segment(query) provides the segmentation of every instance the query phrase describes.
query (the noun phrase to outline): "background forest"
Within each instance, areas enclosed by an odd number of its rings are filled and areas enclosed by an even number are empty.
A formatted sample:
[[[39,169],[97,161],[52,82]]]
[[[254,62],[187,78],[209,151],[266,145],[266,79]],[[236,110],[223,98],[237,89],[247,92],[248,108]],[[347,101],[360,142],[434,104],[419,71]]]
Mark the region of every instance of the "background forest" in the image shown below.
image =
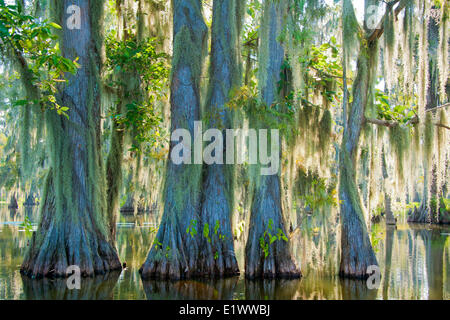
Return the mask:
[[[122,269],[125,258],[144,280],[161,279],[222,278],[242,274],[248,279],[299,278],[313,271],[346,279],[367,279],[371,266],[382,266],[382,279],[390,280],[387,266],[392,260],[393,232],[406,232],[409,239],[409,257],[420,236],[426,248],[428,273],[437,273],[427,283],[438,281],[438,298],[448,298],[450,257],[446,226],[450,223],[449,168],[450,155],[448,111],[450,104],[449,60],[450,0],[95,0],[0,0],[0,205],[13,209],[37,210],[36,216],[10,217],[25,234],[17,252],[10,253],[24,277],[24,286],[37,290],[28,278],[66,276],[67,266],[78,265],[85,277]],[[175,129],[187,129],[194,137],[194,121],[202,121],[204,128],[230,129],[234,128],[279,129],[281,141],[280,170],[274,175],[260,176],[260,165],[245,162],[236,164],[174,164],[168,157],[176,143],[169,138]],[[163,290],[157,282],[144,287],[147,296],[159,291],[162,295],[180,290],[173,283]],[[144,226],[137,237],[128,235],[129,223]],[[380,249],[391,250],[381,260]],[[397,261],[405,271],[411,266]],[[407,255],[405,244],[399,255]],[[381,298],[390,298],[386,290]]]

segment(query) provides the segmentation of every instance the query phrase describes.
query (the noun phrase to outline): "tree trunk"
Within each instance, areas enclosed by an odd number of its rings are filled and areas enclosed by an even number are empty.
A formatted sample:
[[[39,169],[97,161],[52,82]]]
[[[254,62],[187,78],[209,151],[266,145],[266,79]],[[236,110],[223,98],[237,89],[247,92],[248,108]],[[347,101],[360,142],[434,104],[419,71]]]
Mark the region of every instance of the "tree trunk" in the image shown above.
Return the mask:
[[[113,119],[112,123],[111,144],[111,148],[108,154],[106,165],[107,193],[107,211],[110,229],[113,239],[115,239],[116,231],[117,212],[119,211],[119,200],[120,190],[122,183],[122,171],[124,147],[125,131],[127,128]],[[121,71],[118,77],[119,86],[118,95],[118,102],[116,106],[115,115],[120,115],[125,113],[127,104],[134,102],[138,102],[142,101],[142,97],[140,85],[139,70],[134,70],[133,72]],[[120,26],[118,34],[119,40],[126,40],[129,36],[129,31],[127,25],[128,13],[127,8],[123,1],[117,1],[116,5],[118,25]]]
[[[9,201],[8,208],[11,209],[18,209],[18,203],[16,197],[16,193],[14,193],[10,198],[10,203]]]
[[[210,128],[218,128],[222,130],[222,135],[225,136],[225,129],[229,129],[232,125],[231,112],[225,105],[228,101],[232,89],[240,85],[241,67],[239,59],[240,51],[239,39],[241,31],[243,12],[245,1],[237,0],[215,0],[213,4],[213,21],[212,26],[210,78],[209,90],[205,109],[207,113],[218,115],[209,122]],[[235,165],[213,164],[206,165],[202,190],[202,231],[206,224],[211,229],[209,238],[203,237],[201,247],[201,260],[204,272],[216,276],[227,276],[240,274],[235,254],[231,217],[234,207],[233,172]],[[223,151],[223,159],[226,159],[226,147]],[[215,226],[219,226],[218,231],[214,232]]]
[[[61,52],[67,58],[74,59],[78,56],[81,67],[75,76],[68,75],[68,83],[61,89],[58,99],[60,104],[69,108],[68,113],[69,118],[59,115],[53,110],[46,110],[46,119],[50,160],[50,168],[42,195],[43,203],[37,232],[33,234],[29,249],[21,268],[21,272],[32,277],[53,276],[65,277],[68,265],[79,265],[83,276],[91,276],[122,268],[107,225],[105,179],[102,164],[100,137],[100,94],[99,79],[101,38],[100,33],[104,1],[70,0],[52,2],[57,15],[56,19],[63,28],[61,36]],[[81,29],[69,30],[65,20],[67,7],[74,4],[81,8]]]
[[[202,275],[198,257],[200,253],[201,233],[196,224],[199,219],[201,195],[201,165],[195,164],[183,164],[177,165],[169,160],[166,176],[164,195],[165,205],[163,215],[155,241],[144,264],[140,270],[142,278],[164,278],[179,279]],[[171,132],[177,129],[187,129],[194,138],[194,121],[200,121],[200,93],[199,86],[203,61],[207,40],[207,27],[203,20],[201,0],[173,0],[173,23],[174,27],[173,42],[174,51],[172,65],[171,94]],[[190,225],[196,231],[191,234],[187,232]],[[172,152],[175,142],[170,143],[170,152]],[[191,155],[195,154],[191,148]]]
[[[359,191],[356,183],[357,157],[361,130],[363,123],[365,110],[368,99],[369,86],[374,75],[369,67],[372,59],[375,59],[378,52],[376,43],[370,42],[368,47],[364,47],[365,45],[361,44],[357,67],[357,76],[353,84],[353,102],[349,111],[348,118],[344,127],[344,133],[340,153],[340,166],[339,197],[341,201],[340,209],[341,229],[341,249],[340,276],[352,278],[367,278],[367,267],[371,265],[378,265],[368,234],[363,212]]]
[[[256,183],[255,194],[252,201],[249,231],[245,252],[245,276],[250,279],[257,278],[300,277],[301,273],[291,254],[289,243],[281,239],[269,244],[268,253],[263,250],[260,241],[267,230],[277,235],[279,229],[284,235],[288,235],[283,215],[281,200],[280,175],[279,171],[275,175],[259,176],[260,172],[256,172],[258,183]],[[281,67],[284,60],[284,50],[278,39],[284,25],[283,21],[287,11],[287,3],[267,0],[265,6],[261,29],[260,60],[260,78],[264,81],[259,83],[263,102],[269,106],[277,100],[277,84],[280,78]],[[270,223],[272,230],[268,229]]]

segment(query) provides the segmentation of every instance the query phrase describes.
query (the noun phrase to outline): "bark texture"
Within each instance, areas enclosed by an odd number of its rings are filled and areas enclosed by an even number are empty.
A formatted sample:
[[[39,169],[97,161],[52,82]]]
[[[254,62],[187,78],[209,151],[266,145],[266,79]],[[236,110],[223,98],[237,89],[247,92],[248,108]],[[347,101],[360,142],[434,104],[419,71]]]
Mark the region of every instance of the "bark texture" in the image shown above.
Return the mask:
[[[340,153],[340,163],[339,196],[341,203],[340,208],[341,230],[341,249],[340,276],[352,278],[367,278],[367,267],[371,265],[378,265],[368,234],[366,225],[364,218],[363,209],[356,180],[357,158],[361,130],[363,123],[365,110],[367,105],[369,88],[371,81],[374,76],[370,67],[372,59],[376,58],[378,52],[376,43],[369,42],[368,46],[362,43],[358,58],[357,69],[358,67],[357,76],[353,84],[353,99],[346,122]]]
[[[267,256],[261,246],[260,241],[267,229],[275,235],[280,230],[287,236],[287,230],[283,216],[281,200],[280,173],[264,176],[259,176],[260,172],[255,172],[257,181],[251,207],[251,213],[248,238],[245,251],[245,274],[248,279],[259,278],[300,277],[301,273],[291,254],[289,242],[282,240],[278,240],[269,245],[269,252]],[[279,1],[266,1],[264,11],[261,30],[260,57],[260,84],[261,98],[268,107],[278,99],[277,84],[280,78],[281,67],[284,59],[284,50],[278,39],[284,25],[283,21],[287,12],[287,4]],[[270,231],[269,225],[270,221],[272,222]]]
[[[140,271],[142,278],[164,278],[177,279],[203,275],[198,259],[200,250],[201,231],[198,227],[201,202],[201,165],[187,164],[176,165],[169,159],[164,190],[164,208],[163,215],[155,241]],[[199,85],[207,39],[207,29],[202,14],[200,0],[173,0],[173,29],[174,52],[172,64],[171,93],[171,132],[177,129],[187,129],[194,138],[194,121],[200,121],[200,96]],[[171,141],[170,154],[177,143]],[[188,233],[188,227],[192,227],[192,233]]]
[[[116,250],[107,226],[104,175],[100,150],[100,97],[99,78],[101,37],[99,33],[103,7],[103,1],[72,0],[55,1],[52,6],[55,10],[56,19],[63,28],[61,35],[61,52],[67,58],[74,59],[78,56],[81,67],[75,75],[69,75],[67,84],[61,88],[58,98],[60,104],[69,108],[68,118],[59,115],[53,110],[47,110],[46,117],[50,163],[50,168],[42,198],[40,219],[37,232],[33,234],[29,249],[21,268],[21,272],[31,277],[53,276],[65,277],[67,266],[78,265],[83,276],[91,276],[122,268]],[[70,30],[65,22],[66,8],[74,4],[81,8],[81,29]]]
[[[232,89],[240,85],[241,72],[240,57],[240,47],[239,38],[241,31],[243,12],[245,1],[235,0],[215,0],[213,4],[213,14],[210,68],[209,72],[210,78],[209,90],[205,108],[205,112],[212,115],[209,124],[211,128],[220,128],[224,137],[226,129],[232,128],[232,114],[230,109],[225,106],[228,101]],[[228,276],[240,274],[235,254],[232,230],[232,221],[231,217],[234,207],[233,174],[234,166],[221,164],[205,165],[202,192],[202,209],[201,213],[202,231],[206,224],[210,230],[210,236],[202,238],[200,259],[204,270],[214,276]],[[226,148],[224,145],[223,154],[223,159],[226,160]],[[214,232],[216,226],[220,227]]]

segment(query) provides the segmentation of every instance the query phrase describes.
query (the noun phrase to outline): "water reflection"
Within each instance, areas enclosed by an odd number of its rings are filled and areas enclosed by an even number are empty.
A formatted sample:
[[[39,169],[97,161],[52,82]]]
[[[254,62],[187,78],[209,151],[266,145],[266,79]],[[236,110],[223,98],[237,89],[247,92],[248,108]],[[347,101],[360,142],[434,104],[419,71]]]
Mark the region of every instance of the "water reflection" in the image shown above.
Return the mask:
[[[245,298],[248,300],[292,300],[298,298],[299,290],[301,283],[302,279],[283,279],[271,280],[265,279],[267,280],[245,280]]]
[[[26,276],[22,276],[24,294],[24,298],[30,300],[102,300],[113,299],[113,290],[121,272],[112,272],[106,275],[93,277],[94,278],[81,278],[80,290],[72,290],[68,288],[66,279],[31,279]]]
[[[31,280],[20,275],[19,270],[29,239],[20,226],[27,216],[35,225],[37,221],[37,206],[10,210],[6,207],[0,207],[0,299],[450,299],[450,236],[450,226],[435,226],[411,224],[400,224],[396,227],[386,227],[382,224],[372,228],[371,239],[377,239],[375,248],[382,275],[380,286],[377,290],[369,290],[365,281],[342,280],[336,276],[339,264],[339,232],[336,215],[323,213],[315,216],[304,217],[301,225],[291,234],[294,256],[301,266],[304,277],[300,279],[284,280],[246,281],[243,276],[219,280],[207,279],[174,282],[166,281],[142,281],[138,272],[154,239],[158,221],[158,216],[151,214],[132,216],[120,216],[118,225],[117,240],[118,251],[121,261],[127,262],[127,269],[122,272],[92,279],[82,279],[81,290],[67,290],[65,280]],[[236,241],[236,253],[243,274],[244,243]]]
[[[152,300],[203,300],[232,300],[239,278],[240,277],[230,277],[232,278],[220,279],[206,279],[196,280],[174,281],[149,280],[143,282],[144,289],[147,299]]]
[[[351,300],[372,300],[377,298],[378,289],[368,289],[366,281],[358,280],[343,279],[339,279],[340,282],[341,294],[338,299]]]

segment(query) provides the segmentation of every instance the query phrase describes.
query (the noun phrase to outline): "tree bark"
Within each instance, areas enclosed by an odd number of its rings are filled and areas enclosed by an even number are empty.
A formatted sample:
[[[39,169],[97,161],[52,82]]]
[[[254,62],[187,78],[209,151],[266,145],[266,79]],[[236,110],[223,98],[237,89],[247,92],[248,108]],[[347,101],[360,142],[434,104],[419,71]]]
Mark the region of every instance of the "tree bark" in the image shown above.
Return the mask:
[[[169,160],[166,176],[164,195],[164,212],[156,238],[145,262],[140,270],[142,278],[163,278],[178,279],[202,275],[199,259],[201,230],[195,227],[196,234],[192,236],[186,231],[194,222],[198,223],[201,203],[201,165],[191,164],[183,164],[177,165]],[[204,22],[200,0],[173,0],[173,42],[174,54],[172,64],[171,95],[171,132],[177,129],[187,129],[194,138],[194,121],[200,121],[200,93],[199,86],[203,61],[207,40],[207,27]],[[172,152],[175,142],[170,143],[170,153]]]
[[[260,239],[269,228],[270,221],[272,221],[272,233],[276,235],[279,228],[286,236],[288,234],[283,215],[281,199],[280,176],[279,172],[273,175],[261,176],[256,172],[258,183],[256,183],[255,194],[252,201],[249,231],[245,252],[245,274],[248,279],[259,278],[300,277],[301,273],[291,254],[289,242],[278,240],[269,245],[269,251],[267,258],[260,244]],[[263,16],[260,39],[265,39],[260,42],[260,71],[263,75],[264,82],[259,84],[263,102],[269,106],[277,100],[277,84],[280,78],[281,67],[284,60],[284,50],[278,39],[284,25],[283,21],[287,11],[287,3],[276,1],[266,1]]]
[[[357,157],[361,130],[363,124],[365,109],[367,105],[369,88],[373,75],[369,67],[370,63],[370,59],[374,59],[378,53],[377,47],[376,43],[370,42],[366,48],[362,43],[358,58],[357,69],[358,67],[357,76],[353,84],[353,100],[344,129],[344,133],[340,153],[340,160],[339,197],[341,201],[340,209],[341,229],[341,249],[340,276],[352,278],[367,278],[367,267],[371,265],[378,265],[368,234],[358,188],[356,182]]]
[[[61,105],[69,107],[68,118],[59,115],[53,110],[46,110],[46,120],[50,161],[50,168],[42,198],[43,202],[38,229],[33,235],[28,252],[21,267],[21,272],[31,277],[53,276],[65,277],[67,267],[71,265],[79,266],[84,277],[104,273],[121,268],[114,242],[107,227],[105,180],[102,164],[100,137],[100,94],[99,79],[101,38],[100,32],[103,8],[103,1],[71,0],[54,0],[52,7],[56,9],[56,19],[63,28],[61,35],[61,52],[67,58],[74,59],[78,56],[81,67],[75,75],[68,75],[68,82],[59,92],[58,100]],[[74,4],[81,8],[81,29],[70,30],[65,22],[66,8]]]
[[[210,78],[209,90],[205,108],[206,112],[216,115],[209,122],[210,127],[220,129],[225,137],[225,130],[232,127],[232,113],[225,105],[228,101],[232,89],[238,87],[241,82],[240,46],[239,42],[241,31],[243,12],[245,1],[237,0],[215,0],[213,4],[213,14],[210,68],[209,72]],[[216,276],[227,276],[240,274],[235,253],[231,217],[234,207],[233,172],[235,165],[213,164],[205,166],[202,193],[202,226],[208,225],[211,231],[209,239],[203,236],[201,247],[201,262],[206,273]],[[226,146],[223,150],[223,159],[226,160]],[[216,225],[220,226],[217,232],[212,231]]]

